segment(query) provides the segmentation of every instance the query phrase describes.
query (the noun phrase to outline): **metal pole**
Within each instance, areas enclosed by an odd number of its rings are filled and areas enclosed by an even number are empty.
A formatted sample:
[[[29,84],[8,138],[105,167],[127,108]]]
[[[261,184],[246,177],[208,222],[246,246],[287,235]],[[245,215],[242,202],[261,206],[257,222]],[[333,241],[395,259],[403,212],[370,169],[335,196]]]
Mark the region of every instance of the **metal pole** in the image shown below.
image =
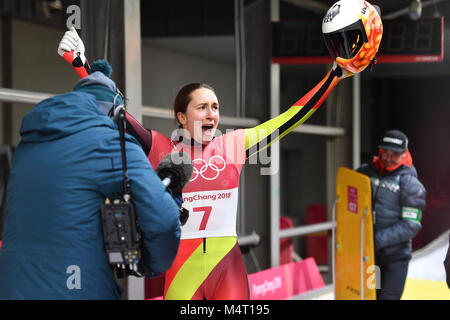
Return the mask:
[[[334,137],[345,136],[346,132],[344,128],[328,126],[315,125],[309,124],[302,124],[302,125],[296,128],[292,131],[293,133],[306,134],[321,135],[325,136]]]
[[[241,23],[240,16],[240,0],[234,0],[234,37],[236,66],[235,71],[235,89],[236,93],[235,94],[236,98],[235,101],[236,105],[235,107],[236,113],[235,111],[236,116],[241,116],[241,109],[242,105],[241,92],[242,86],[241,79],[242,81],[241,74],[242,63],[241,48],[241,36],[242,38],[240,24]]]
[[[34,92],[21,90],[5,88],[0,88],[0,102],[20,103],[33,105],[37,104],[43,100],[51,97],[57,94]]]
[[[361,132],[360,115],[361,103],[360,74],[355,74],[352,79],[353,87],[353,133],[352,137],[353,149],[353,159],[352,164],[354,169],[357,169],[360,165],[361,161],[360,157],[361,151],[361,146],[360,142],[361,138]]]
[[[245,29],[245,22],[244,17],[245,13],[244,8],[244,0],[239,0],[238,20],[239,32],[239,39],[240,43],[239,47],[240,61],[240,82],[241,86],[240,91],[240,103],[239,114],[236,116],[244,118],[246,113],[245,111],[246,101],[246,70]],[[245,234],[245,214],[246,212],[245,207],[246,201],[245,203],[246,195],[245,191],[246,183],[246,171],[244,166],[241,172],[242,177],[240,182],[241,186],[240,195],[241,193],[240,202],[240,224],[241,232]],[[250,250],[253,257],[255,259],[253,250]]]
[[[271,145],[271,158],[270,181],[270,211],[271,219],[270,217],[271,229],[271,268],[279,266],[280,244],[280,174],[278,169],[280,161],[280,148],[279,141]],[[279,94],[280,66],[277,64],[272,64],[271,69],[271,118],[279,114]]]
[[[261,237],[254,231],[249,235],[239,236],[238,238],[238,242],[239,246],[255,246],[259,244],[261,240]]]
[[[270,192],[270,221],[271,225],[270,230],[271,264],[271,268],[279,266],[280,246],[279,244],[280,240],[280,180],[279,167],[280,153],[279,142],[272,144],[271,149]],[[270,108],[271,118],[279,115],[280,109],[280,64],[271,64],[271,97]],[[271,0],[271,21],[274,22],[279,21],[279,7],[280,5],[279,0]]]
[[[136,120],[142,123],[142,68],[141,45],[141,33],[140,10],[140,0],[124,0],[124,34],[125,66],[125,94],[129,99],[127,110],[134,116]]]
[[[326,222],[318,223],[297,227],[281,230],[280,230],[278,234],[280,239],[283,238],[290,238],[298,236],[302,236],[306,235],[325,231],[329,230],[333,228],[333,223],[329,221]]]
[[[235,88],[236,92],[236,101],[235,116],[238,118],[245,118],[245,66],[246,68],[245,59],[245,43],[244,20],[244,7],[243,0],[234,0],[234,7],[235,45],[236,69],[235,67],[236,78],[236,84]],[[245,166],[241,172],[239,195],[239,208],[238,233],[242,235],[245,231]]]
[[[141,38],[140,15],[140,0],[123,0],[124,10],[124,35],[125,65],[125,95],[130,98],[127,108],[139,122],[142,122],[142,87],[141,74],[142,70],[141,63]],[[145,285],[144,278],[138,278],[130,275],[127,282],[128,296],[128,300],[144,300],[145,296]]]

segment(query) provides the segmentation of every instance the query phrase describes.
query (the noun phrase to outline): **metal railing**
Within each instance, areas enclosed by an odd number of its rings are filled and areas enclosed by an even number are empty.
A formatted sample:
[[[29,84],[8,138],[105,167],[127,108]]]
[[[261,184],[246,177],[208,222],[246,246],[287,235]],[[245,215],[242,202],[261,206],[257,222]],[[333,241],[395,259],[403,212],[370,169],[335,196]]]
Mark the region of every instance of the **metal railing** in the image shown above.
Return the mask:
[[[312,234],[325,231],[332,230],[335,224],[334,222],[330,221],[328,222],[318,223],[302,226],[286,229],[280,230],[279,235],[280,238],[289,238],[293,237],[309,235]]]
[[[22,90],[5,88],[0,88],[0,102],[29,104],[33,105],[55,95],[51,93],[45,93]],[[296,133],[329,136],[343,136],[345,133],[345,129],[337,127],[332,127],[326,126],[304,124],[292,131]],[[222,125],[228,126],[247,127],[247,128],[256,126],[261,123],[258,119],[252,118],[244,118],[228,116],[221,116],[220,120]],[[172,120],[174,117],[172,110],[149,106],[142,106],[142,115],[148,117]]]
[[[0,88],[0,102],[14,103],[33,104],[37,104],[43,100],[55,95],[56,94],[43,93],[20,90],[4,88]]]

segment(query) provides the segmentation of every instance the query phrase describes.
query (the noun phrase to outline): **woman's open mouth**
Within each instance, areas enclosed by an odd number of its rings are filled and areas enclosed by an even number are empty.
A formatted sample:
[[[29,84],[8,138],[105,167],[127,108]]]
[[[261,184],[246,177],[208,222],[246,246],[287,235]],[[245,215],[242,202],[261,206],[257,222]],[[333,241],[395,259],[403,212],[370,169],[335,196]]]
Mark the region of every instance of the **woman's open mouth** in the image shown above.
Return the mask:
[[[215,128],[213,124],[208,124],[210,125],[203,125],[202,127],[202,131],[203,135],[207,135],[211,136],[214,135]]]

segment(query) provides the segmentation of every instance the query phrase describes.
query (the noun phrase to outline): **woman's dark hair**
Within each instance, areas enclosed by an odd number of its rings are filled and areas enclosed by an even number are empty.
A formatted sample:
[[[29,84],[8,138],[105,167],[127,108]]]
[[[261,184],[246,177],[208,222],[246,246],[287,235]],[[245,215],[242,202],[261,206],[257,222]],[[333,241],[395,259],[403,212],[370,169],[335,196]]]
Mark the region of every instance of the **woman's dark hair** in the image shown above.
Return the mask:
[[[191,96],[192,92],[198,89],[205,88],[210,90],[214,92],[214,89],[210,86],[206,84],[202,83],[190,83],[181,88],[178,93],[175,99],[173,107],[175,118],[176,123],[181,127],[181,125],[177,117],[178,112],[185,113],[188,105],[191,100]]]

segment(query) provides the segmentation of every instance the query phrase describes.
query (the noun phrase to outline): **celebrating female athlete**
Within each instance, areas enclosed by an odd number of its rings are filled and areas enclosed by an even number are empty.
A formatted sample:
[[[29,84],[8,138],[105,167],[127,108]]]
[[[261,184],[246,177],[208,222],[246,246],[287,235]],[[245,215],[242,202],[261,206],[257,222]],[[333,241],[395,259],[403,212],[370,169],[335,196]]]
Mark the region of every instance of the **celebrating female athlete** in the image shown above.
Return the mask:
[[[194,173],[189,183],[183,190],[184,205],[190,212],[190,217],[182,229],[182,238],[177,257],[165,276],[164,299],[249,299],[246,270],[237,241],[236,224],[239,178],[242,167],[247,159],[283,137],[305,121],[313,114],[340,80],[363,70],[373,61],[381,41],[382,25],[379,15],[369,3],[359,0],[342,0],[333,5],[324,18],[322,28],[328,49],[335,60],[332,68],[323,79],[308,93],[282,114],[256,127],[238,130],[219,136],[215,135],[219,120],[220,106],[213,88],[205,84],[195,83],[184,86],[175,97],[174,113],[182,133],[171,139],[153,130],[147,130],[128,114],[127,131],[137,138],[153,167],[156,168],[165,155],[175,150],[189,153],[194,162]],[[67,31],[60,44],[58,52],[73,65],[81,78],[90,73],[89,66],[84,55],[84,46],[73,28]]]

